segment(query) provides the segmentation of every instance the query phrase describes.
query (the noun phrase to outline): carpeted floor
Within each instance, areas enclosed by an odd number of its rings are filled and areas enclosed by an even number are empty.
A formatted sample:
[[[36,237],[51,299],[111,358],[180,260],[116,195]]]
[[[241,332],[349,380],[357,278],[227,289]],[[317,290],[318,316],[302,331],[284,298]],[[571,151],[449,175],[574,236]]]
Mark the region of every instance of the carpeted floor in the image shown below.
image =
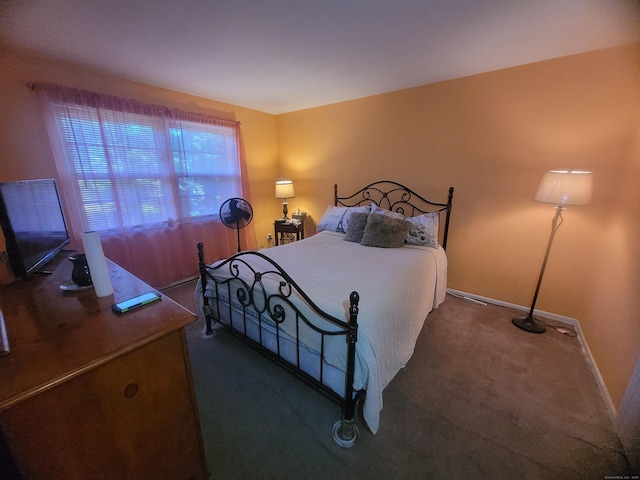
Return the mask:
[[[446,301],[428,316],[411,360],[384,391],[384,405],[379,432],[374,436],[360,424],[360,437],[353,449],[343,450],[333,442],[330,431],[340,412],[338,406],[224,331],[208,341],[201,338],[202,325],[197,321],[186,328],[208,465],[215,479],[502,479],[600,479],[631,474],[594,378],[577,339],[549,329],[544,335],[529,334],[511,325],[511,318],[522,313],[494,305],[482,306],[448,295]],[[169,296],[194,312],[194,282],[164,291]]]

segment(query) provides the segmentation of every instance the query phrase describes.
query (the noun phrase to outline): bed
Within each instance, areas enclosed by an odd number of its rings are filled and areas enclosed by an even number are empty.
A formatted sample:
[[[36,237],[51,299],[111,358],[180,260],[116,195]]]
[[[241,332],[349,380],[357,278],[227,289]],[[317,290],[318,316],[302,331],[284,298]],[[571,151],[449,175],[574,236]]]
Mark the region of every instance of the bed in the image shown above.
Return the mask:
[[[454,188],[449,188],[446,202],[433,202],[394,181],[379,181],[366,186],[348,196],[340,196],[335,184],[333,205],[329,206],[318,223],[317,232],[303,240],[255,252],[246,250],[208,266],[204,260],[204,244],[198,243],[200,276],[196,289],[197,314],[205,321],[204,338],[212,337],[218,328],[225,328],[340,404],[342,409],[341,417],[333,426],[333,438],[341,447],[350,448],[356,441],[360,432],[355,422],[356,410],[361,408],[361,420],[373,434],[377,434],[383,402],[382,391],[412,356],[419,333],[429,312],[440,305],[446,296],[447,264],[446,249]]]

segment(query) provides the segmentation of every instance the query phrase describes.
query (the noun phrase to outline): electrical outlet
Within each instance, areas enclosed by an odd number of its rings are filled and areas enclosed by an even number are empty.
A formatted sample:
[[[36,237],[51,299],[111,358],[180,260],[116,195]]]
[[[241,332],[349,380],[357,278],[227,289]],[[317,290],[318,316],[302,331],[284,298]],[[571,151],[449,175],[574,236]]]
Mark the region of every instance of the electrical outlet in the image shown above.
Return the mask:
[[[273,238],[271,233],[268,233],[267,236],[267,241],[270,242]]]

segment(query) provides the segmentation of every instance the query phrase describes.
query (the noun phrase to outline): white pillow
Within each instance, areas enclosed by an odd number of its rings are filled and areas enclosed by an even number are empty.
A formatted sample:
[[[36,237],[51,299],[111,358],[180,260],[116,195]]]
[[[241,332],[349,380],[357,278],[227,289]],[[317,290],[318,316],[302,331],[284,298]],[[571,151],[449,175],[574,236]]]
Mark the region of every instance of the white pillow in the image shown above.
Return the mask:
[[[369,213],[370,209],[370,206],[355,207],[333,206],[329,206],[321,218],[315,230],[320,231],[326,230],[343,233],[347,232],[347,227],[349,219],[352,213],[360,212],[363,213]]]
[[[380,214],[388,216],[392,218],[402,219],[406,219],[404,215],[398,212],[393,212],[389,210],[381,208],[375,204],[371,204],[371,214]]]
[[[430,212],[414,217],[409,217],[405,219],[412,223],[409,232],[406,238],[406,243],[408,244],[430,246],[428,247],[438,248],[439,216],[439,212]]]

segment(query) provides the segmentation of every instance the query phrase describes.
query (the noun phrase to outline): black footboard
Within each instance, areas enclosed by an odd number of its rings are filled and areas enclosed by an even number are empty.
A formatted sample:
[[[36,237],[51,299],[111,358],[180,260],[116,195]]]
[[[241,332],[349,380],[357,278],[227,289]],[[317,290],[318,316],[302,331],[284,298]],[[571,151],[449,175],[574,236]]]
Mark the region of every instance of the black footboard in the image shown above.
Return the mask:
[[[213,323],[218,322],[233,334],[314,387],[341,405],[342,415],[333,428],[334,439],[342,447],[351,447],[357,439],[358,429],[354,422],[356,406],[364,391],[354,392],[355,359],[358,328],[357,322],[359,295],[354,290],[349,297],[348,322],[328,314],[318,307],[287,273],[275,262],[259,252],[241,252],[213,266],[205,265],[203,243],[198,243],[198,251],[202,308],[206,324],[205,337],[214,336]],[[327,369],[331,368],[326,361],[331,355],[336,355],[335,348],[342,349],[337,355],[344,363],[344,390],[343,394],[337,393],[325,380]]]

